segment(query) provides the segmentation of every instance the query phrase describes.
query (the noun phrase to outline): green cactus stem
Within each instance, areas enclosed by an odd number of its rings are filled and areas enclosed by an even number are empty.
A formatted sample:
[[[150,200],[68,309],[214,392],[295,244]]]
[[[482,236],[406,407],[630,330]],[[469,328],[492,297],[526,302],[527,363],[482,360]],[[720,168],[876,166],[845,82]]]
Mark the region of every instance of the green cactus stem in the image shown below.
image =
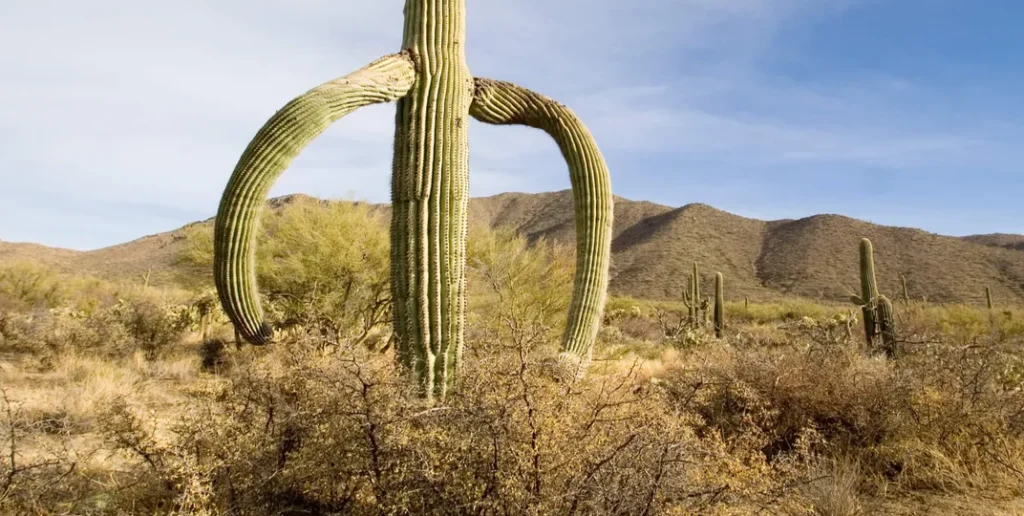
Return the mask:
[[[905,304],[909,304],[910,300],[908,290],[906,276],[901,274],[901,295],[902,299]]]
[[[693,290],[692,295],[695,300],[701,298],[700,285],[700,277],[697,262],[693,262]]]
[[[889,359],[899,358],[901,351],[896,336],[894,320],[894,313],[891,301],[885,295],[879,295],[877,302],[877,312],[876,317],[879,332],[882,342],[882,347]]]
[[[406,0],[402,51],[380,59],[351,74],[323,84],[292,100],[266,122],[241,156],[222,196],[215,224],[214,274],[221,305],[244,339],[256,345],[271,342],[274,333],[262,312],[254,272],[254,246],[260,210],[272,185],[294,158],[332,123],[356,109],[372,104],[397,101],[392,179],[391,276],[396,354],[400,363],[415,374],[425,397],[444,397],[459,367],[463,344],[466,302],[465,260],[468,219],[468,118],[472,116],[486,123],[524,125],[541,129],[553,137],[567,162],[573,189],[577,240],[577,264],[574,288],[561,355],[576,361],[581,375],[589,362],[605,302],[610,256],[613,200],[607,166],[590,133],[568,108],[550,99],[509,83],[472,77],[465,61],[465,0]]]
[[[986,286],[985,289],[986,304],[988,310],[993,310],[994,306],[992,295],[990,287]]]
[[[683,303],[687,310],[687,321],[692,327],[696,322],[696,304],[692,301],[693,283],[693,277],[691,274],[687,280],[687,286],[683,293]]]
[[[266,196],[276,179],[299,153],[306,146],[336,120],[360,107],[395,100],[408,93],[416,78],[415,66],[409,52],[384,57],[347,76],[322,84],[289,102],[264,125],[242,155],[224,191],[215,222],[215,244],[214,275],[220,301],[229,317],[243,338],[253,344],[266,344],[272,339],[272,328],[265,320],[258,296],[253,261],[257,222]]]
[[[866,338],[869,349],[873,349],[878,329],[876,325],[875,312],[875,305],[878,295],[878,291],[874,273],[873,246],[869,239],[862,238],[859,249],[860,253],[861,304]]]
[[[724,307],[724,279],[721,272],[717,272],[715,276],[715,291],[714,314],[714,330],[717,338],[721,338],[723,333],[725,324]]]
[[[700,309],[701,305],[698,264],[694,261],[693,266],[693,271],[689,278],[687,291],[684,294],[684,304],[688,310],[688,321],[691,326],[696,327],[700,325]]]
[[[567,162],[574,198],[577,255],[574,288],[569,311],[569,318],[562,341],[561,351],[564,358],[577,357],[589,362],[600,323],[608,286],[613,217],[613,199],[607,166],[592,136],[571,110],[553,100],[510,83],[478,78],[475,82],[475,91],[470,113],[474,118],[485,123],[503,125],[518,124],[543,130],[555,140]]]

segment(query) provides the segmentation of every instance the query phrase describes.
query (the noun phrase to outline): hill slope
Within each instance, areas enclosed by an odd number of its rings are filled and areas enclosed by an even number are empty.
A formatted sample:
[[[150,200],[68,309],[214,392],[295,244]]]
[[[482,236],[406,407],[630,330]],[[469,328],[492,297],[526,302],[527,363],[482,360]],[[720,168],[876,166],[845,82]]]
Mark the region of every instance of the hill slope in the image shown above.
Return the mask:
[[[797,220],[763,221],[741,217],[699,203],[676,208],[616,197],[611,292],[649,299],[678,299],[694,261],[701,265],[703,288],[710,293],[712,274],[719,270],[726,276],[728,297],[765,299],[783,296],[797,296],[842,301],[858,285],[857,246],[861,237],[869,237],[875,245],[878,282],[883,293],[897,295],[900,275],[906,275],[911,297],[942,301],[982,302],[985,285],[991,287],[998,302],[1024,303],[1024,235],[941,236],[916,229],[882,226],[836,215],[819,215]],[[0,263],[29,259],[70,272],[93,274],[113,279],[137,278],[152,270],[151,282],[172,282],[175,259],[183,244],[184,228],[93,251],[80,252],[37,245],[0,242]],[[470,200],[470,218],[493,227],[510,225],[531,238],[545,237],[568,242],[575,241],[571,191],[536,194],[509,193]],[[273,210],[301,196],[285,196],[268,201]],[[390,211],[388,205],[377,205],[382,212]]]
[[[1024,251],[1024,235],[1020,235],[999,233],[967,236],[962,238],[966,241],[977,243],[989,246],[1011,249],[1020,251]]]

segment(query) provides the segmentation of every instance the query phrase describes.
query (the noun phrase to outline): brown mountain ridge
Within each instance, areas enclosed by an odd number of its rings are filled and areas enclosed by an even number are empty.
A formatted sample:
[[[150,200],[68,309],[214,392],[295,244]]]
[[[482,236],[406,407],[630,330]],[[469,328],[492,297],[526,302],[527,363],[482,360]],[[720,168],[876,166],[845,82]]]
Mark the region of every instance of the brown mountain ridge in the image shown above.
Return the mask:
[[[991,287],[997,303],[1024,302],[1024,235],[993,234],[964,237],[941,236],[918,229],[877,225],[838,215],[818,215],[796,220],[763,221],[738,216],[703,204],[691,204],[677,208],[616,197],[611,293],[647,299],[679,299],[694,260],[700,265],[704,290],[710,292],[713,273],[720,270],[725,276],[728,297],[761,300],[791,296],[843,302],[858,285],[857,245],[862,237],[870,238],[875,246],[876,271],[881,292],[896,297],[901,275],[906,275],[910,297],[938,302],[983,302],[985,286]],[[92,274],[112,279],[138,277],[151,270],[151,283],[173,282],[175,259],[184,242],[184,227],[115,246],[84,252],[0,241],[0,263],[24,260],[40,262],[68,272]],[[511,226],[532,239],[545,237],[569,243],[574,242],[574,218],[570,190],[537,194],[508,193],[470,200],[470,219],[493,227]],[[273,209],[305,196],[293,195],[270,199],[269,206]],[[389,212],[389,205],[377,205],[378,209]]]

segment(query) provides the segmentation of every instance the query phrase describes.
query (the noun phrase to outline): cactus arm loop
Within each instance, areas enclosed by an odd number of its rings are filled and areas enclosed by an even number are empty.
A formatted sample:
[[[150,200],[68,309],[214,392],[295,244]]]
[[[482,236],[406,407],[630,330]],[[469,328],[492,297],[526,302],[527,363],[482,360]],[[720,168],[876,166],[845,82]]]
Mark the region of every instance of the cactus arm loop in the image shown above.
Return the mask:
[[[266,197],[274,182],[300,152],[335,121],[358,108],[373,104],[394,101],[406,95],[416,80],[416,67],[411,53],[403,52],[381,58],[350,74],[322,84],[295,98],[272,116],[259,131],[241,156],[223,193],[216,218],[214,240],[214,277],[220,303],[242,337],[254,344],[269,343],[274,333],[265,320],[258,296],[254,266],[256,231],[259,215]]]
[[[568,165],[574,198],[576,238],[576,266],[572,299],[561,349],[562,357],[579,359],[579,371],[585,370],[591,358],[605,303],[608,283],[613,222],[613,200],[610,177],[607,165],[597,145],[589,131],[570,109],[554,100],[511,83],[476,77],[474,84],[474,96],[469,115],[484,123],[500,125],[523,125],[543,130],[555,140]]]

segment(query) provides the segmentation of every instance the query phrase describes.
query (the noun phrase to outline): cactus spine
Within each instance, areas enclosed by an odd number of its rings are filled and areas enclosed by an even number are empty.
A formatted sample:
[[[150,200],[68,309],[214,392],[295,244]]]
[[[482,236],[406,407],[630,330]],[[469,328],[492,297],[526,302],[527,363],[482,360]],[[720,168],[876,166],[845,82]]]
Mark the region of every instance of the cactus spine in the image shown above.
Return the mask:
[[[463,344],[466,302],[465,260],[468,208],[468,116],[487,123],[524,125],[544,130],[555,140],[567,162],[573,191],[577,237],[577,258],[574,287],[561,354],[582,373],[589,361],[604,307],[610,257],[613,200],[607,166],[590,133],[568,108],[546,97],[509,83],[472,77],[465,61],[465,0],[406,0],[402,52],[379,59],[351,74],[323,84],[295,98],[266,122],[241,156],[221,198],[215,225],[214,275],[221,303],[243,338],[256,345],[270,342],[274,334],[260,306],[253,264],[256,225],[263,202],[275,181],[307,144],[344,115],[370,104],[397,101],[392,179],[391,282],[397,357],[416,376],[425,397],[444,397],[459,366]]]
[[[724,314],[724,279],[721,272],[717,272],[715,278],[715,292],[714,315],[714,330],[717,338],[721,338],[724,330],[725,321]]]

